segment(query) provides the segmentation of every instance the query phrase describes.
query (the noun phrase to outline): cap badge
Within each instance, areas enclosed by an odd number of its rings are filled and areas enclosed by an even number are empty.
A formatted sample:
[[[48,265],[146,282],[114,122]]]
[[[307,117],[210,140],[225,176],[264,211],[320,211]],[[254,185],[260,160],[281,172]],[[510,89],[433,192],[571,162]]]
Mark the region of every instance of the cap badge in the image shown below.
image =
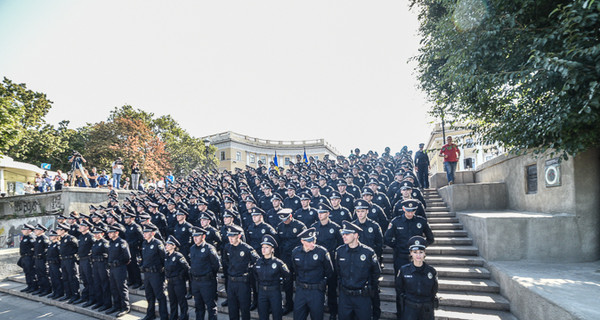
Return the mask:
[[[419,240],[415,240],[415,245],[420,245],[420,241]]]
[[[363,253],[360,257],[361,262],[362,261],[365,261],[366,259],[366,257]]]

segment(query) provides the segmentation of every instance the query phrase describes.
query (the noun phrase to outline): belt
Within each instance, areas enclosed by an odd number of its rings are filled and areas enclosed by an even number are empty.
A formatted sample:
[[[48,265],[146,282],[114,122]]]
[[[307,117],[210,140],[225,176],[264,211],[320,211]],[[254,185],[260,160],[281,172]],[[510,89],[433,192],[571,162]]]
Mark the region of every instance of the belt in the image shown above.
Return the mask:
[[[109,261],[108,266],[112,268],[117,267],[124,265],[122,262],[118,261],[112,261],[114,262],[110,262]]]
[[[245,274],[241,276],[229,276],[229,281],[236,282],[248,282],[248,274]]]
[[[21,256],[24,256],[33,257],[34,254],[32,253],[24,253],[26,254],[21,254]]]
[[[346,295],[353,296],[369,296],[370,294],[370,289],[366,287],[365,288],[357,289],[350,289],[343,287],[342,286],[342,290]]]
[[[76,257],[76,255],[73,255],[63,256],[61,254],[60,258],[64,260],[65,259],[75,259]]]
[[[257,287],[261,290],[266,291],[280,291],[281,289],[280,285],[274,285],[266,286],[260,285]]]
[[[301,289],[316,290],[324,290],[325,288],[325,284],[320,284],[322,283],[317,284],[301,283],[303,282],[296,281],[296,287],[303,288]]]
[[[182,275],[176,275],[178,276],[166,277],[168,281],[169,280],[173,280],[180,279],[185,280],[185,277]]]
[[[52,260],[48,260],[46,261],[50,264],[60,264],[60,260],[56,259],[50,259]]]
[[[199,276],[191,275],[192,280],[197,281],[204,281],[215,280],[216,278],[214,274],[210,273],[209,274],[201,276]]]
[[[36,256],[35,254],[35,259],[41,260],[46,258],[45,257],[44,254],[37,254]]]
[[[153,266],[151,267],[142,267],[141,270],[142,272],[147,273],[160,273],[164,271],[164,268],[160,266]]]
[[[86,256],[80,257],[80,260],[88,259],[91,257],[88,255]]]
[[[105,257],[91,257],[91,261],[94,262],[106,262],[107,260],[107,258]]]

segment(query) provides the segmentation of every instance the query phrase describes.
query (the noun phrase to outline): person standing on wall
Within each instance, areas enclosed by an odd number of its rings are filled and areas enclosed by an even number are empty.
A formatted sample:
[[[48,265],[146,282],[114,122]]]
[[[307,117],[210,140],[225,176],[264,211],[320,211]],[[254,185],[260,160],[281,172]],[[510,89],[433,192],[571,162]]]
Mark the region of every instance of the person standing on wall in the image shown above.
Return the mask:
[[[451,136],[447,136],[447,143],[442,147],[440,151],[439,156],[444,158],[444,168],[447,174],[448,185],[454,184],[454,177],[457,165],[458,160],[460,156],[460,151],[457,145],[453,143],[453,140]]]
[[[428,176],[429,172],[430,164],[429,158],[427,154],[424,150],[424,143],[419,143],[419,150],[415,154],[414,162],[415,164],[415,171],[417,172],[417,176],[420,186],[424,189],[429,188],[429,183]]]
[[[138,190],[140,180],[141,170],[138,161],[134,160],[132,165],[131,168],[131,186],[132,190]]]
[[[121,158],[119,156],[112,164],[112,169],[113,187],[117,189],[120,189],[120,183],[121,175],[123,174],[123,170],[124,166]]]

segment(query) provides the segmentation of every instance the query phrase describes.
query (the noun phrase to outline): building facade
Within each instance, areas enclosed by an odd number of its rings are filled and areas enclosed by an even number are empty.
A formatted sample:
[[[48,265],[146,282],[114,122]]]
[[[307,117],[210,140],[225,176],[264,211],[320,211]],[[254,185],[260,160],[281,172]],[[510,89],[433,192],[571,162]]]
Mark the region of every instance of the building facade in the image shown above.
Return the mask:
[[[251,137],[229,131],[201,138],[209,140],[211,145],[217,148],[215,156],[219,162],[217,166],[219,171],[228,170],[230,171],[236,168],[244,169],[247,166],[257,168],[259,159],[267,166],[274,158],[276,152],[279,166],[286,166],[291,161],[296,162],[296,155],[303,155],[305,149],[308,157],[312,156],[318,160],[327,155],[331,158],[335,158],[339,153],[336,149],[323,139],[291,141],[270,140]]]
[[[484,145],[477,143],[477,138],[471,130],[461,128],[461,124],[453,127],[445,125],[445,137],[452,136],[453,142],[459,146],[460,154],[460,158],[457,167],[457,171],[474,170],[483,163],[492,159],[505,151],[496,145]],[[440,123],[436,123],[428,142],[425,147],[428,153],[430,160],[430,174],[434,174],[440,172],[444,172],[443,162],[443,158],[438,156],[441,149],[445,143],[443,135],[442,127]]]
[[[15,161],[10,157],[4,155],[0,155],[0,194],[3,194],[7,196],[20,195],[24,194],[24,185],[28,183],[35,184],[36,173],[42,175],[45,171],[53,175],[56,173],[52,171],[46,171],[34,165],[26,163]]]

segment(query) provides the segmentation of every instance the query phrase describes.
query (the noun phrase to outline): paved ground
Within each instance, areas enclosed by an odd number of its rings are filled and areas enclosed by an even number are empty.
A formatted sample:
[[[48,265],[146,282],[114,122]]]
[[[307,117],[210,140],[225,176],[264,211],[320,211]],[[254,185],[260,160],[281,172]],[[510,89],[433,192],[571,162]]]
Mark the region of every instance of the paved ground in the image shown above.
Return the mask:
[[[49,319],[72,320],[81,320],[96,319],[90,317],[56,307],[13,296],[5,293],[0,293],[0,318],[3,319]]]

